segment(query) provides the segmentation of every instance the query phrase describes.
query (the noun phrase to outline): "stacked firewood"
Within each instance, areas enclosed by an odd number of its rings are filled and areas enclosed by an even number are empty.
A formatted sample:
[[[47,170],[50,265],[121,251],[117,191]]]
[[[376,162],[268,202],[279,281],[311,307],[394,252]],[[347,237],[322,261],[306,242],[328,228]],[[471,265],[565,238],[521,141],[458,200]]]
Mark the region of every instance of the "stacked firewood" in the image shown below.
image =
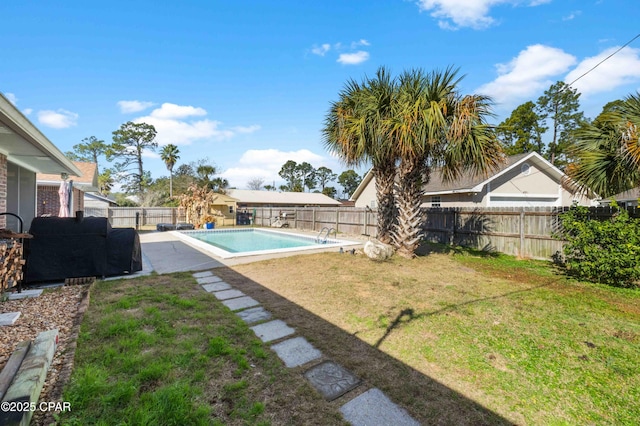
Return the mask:
[[[17,234],[5,229],[0,229],[0,293],[16,285],[22,280],[23,266],[26,262],[23,258],[23,244],[17,239],[24,238],[31,238],[30,234]]]

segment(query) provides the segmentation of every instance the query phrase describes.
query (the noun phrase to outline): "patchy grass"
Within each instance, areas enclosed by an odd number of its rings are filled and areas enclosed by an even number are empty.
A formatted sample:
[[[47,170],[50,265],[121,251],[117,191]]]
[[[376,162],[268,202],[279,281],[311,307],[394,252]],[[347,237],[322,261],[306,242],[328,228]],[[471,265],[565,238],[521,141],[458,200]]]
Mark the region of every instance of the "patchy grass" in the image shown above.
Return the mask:
[[[276,259],[238,266],[219,272],[226,280],[262,301],[266,307],[306,336],[317,336],[313,343],[324,353],[364,378],[369,385],[379,387],[423,423],[469,424],[514,422],[520,424],[635,424],[640,416],[640,376],[638,372],[638,348],[640,344],[640,292],[577,282],[557,273],[550,263],[517,259],[501,255],[482,255],[460,250],[448,253],[436,246],[426,255],[410,261],[396,257],[385,263],[375,263],[362,256],[328,253]]]
[[[203,291],[189,274],[173,274],[128,280],[98,282],[92,289],[90,306],[84,318],[78,344],[72,377],[64,392],[64,400],[71,403],[72,411],[60,414],[59,423],[71,425],[102,424],[204,425],[233,424],[265,425],[272,424],[343,424],[336,407],[324,401],[297,371],[286,369],[280,359],[263,344],[246,325],[211,295]]]

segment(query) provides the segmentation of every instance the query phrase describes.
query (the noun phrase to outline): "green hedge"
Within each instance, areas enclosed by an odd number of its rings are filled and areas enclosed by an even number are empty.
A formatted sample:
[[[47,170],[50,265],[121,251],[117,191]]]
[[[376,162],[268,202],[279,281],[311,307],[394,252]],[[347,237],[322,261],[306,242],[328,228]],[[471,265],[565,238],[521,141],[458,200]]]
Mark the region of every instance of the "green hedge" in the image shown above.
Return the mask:
[[[563,231],[560,237],[567,241],[564,247],[564,263],[569,273],[581,279],[597,282],[620,287],[639,287],[640,279],[640,219],[631,218],[625,209],[617,209],[613,216],[604,220],[591,219],[588,208],[581,206],[575,206],[568,211],[560,215]]]

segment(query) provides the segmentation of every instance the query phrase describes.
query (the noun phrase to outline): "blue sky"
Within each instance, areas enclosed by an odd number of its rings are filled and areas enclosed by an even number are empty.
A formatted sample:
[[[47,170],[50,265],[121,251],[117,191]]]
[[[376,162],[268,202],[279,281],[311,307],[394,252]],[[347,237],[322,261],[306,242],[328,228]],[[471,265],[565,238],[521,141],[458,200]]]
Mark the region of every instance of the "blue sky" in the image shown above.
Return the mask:
[[[495,124],[503,120],[518,105],[537,98],[558,79],[569,83],[637,35],[640,0],[519,0],[251,1],[124,1],[93,2],[69,0],[54,1],[0,1],[0,54],[0,89],[63,153],[89,135],[111,142],[111,133],[126,121],[145,121],[157,127],[159,145],[176,144],[180,151],[179,165],[207,157],[235,187],[243,189],[250,178],[262,178],[267,183],[283,184],[277,173],[286,160],[305,161],[340,172],[346,168],[328,154],[322,145],[321,130],[326,112],[348,79],[372,75],[383,64],[396,73],[412,68],[423,68],[428,71],[454,66],[465,76],[460,87],[462,93],[485,93],[495,98]],[[604,104],[640,90],[640,37],[573,85],[582,93],[581,106],[587,117],[596,117]],[[155,178],[169,175],[157,153],[146,153],[145,166]]]

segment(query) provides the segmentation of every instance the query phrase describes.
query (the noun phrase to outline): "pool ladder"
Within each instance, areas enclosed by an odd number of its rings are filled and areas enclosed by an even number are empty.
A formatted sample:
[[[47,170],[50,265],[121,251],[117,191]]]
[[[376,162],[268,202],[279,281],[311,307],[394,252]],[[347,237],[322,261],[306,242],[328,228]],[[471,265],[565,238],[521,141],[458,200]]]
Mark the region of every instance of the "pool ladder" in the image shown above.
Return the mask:
[[[316,242],[319,243],[326,244],[328,238],[331,233],[332,233],[332,231],[337,239],[337,232],[335,228],[333,228],[323,227],[316,238]],[[324,232],[324,236],[323,238],[323,234]]]

